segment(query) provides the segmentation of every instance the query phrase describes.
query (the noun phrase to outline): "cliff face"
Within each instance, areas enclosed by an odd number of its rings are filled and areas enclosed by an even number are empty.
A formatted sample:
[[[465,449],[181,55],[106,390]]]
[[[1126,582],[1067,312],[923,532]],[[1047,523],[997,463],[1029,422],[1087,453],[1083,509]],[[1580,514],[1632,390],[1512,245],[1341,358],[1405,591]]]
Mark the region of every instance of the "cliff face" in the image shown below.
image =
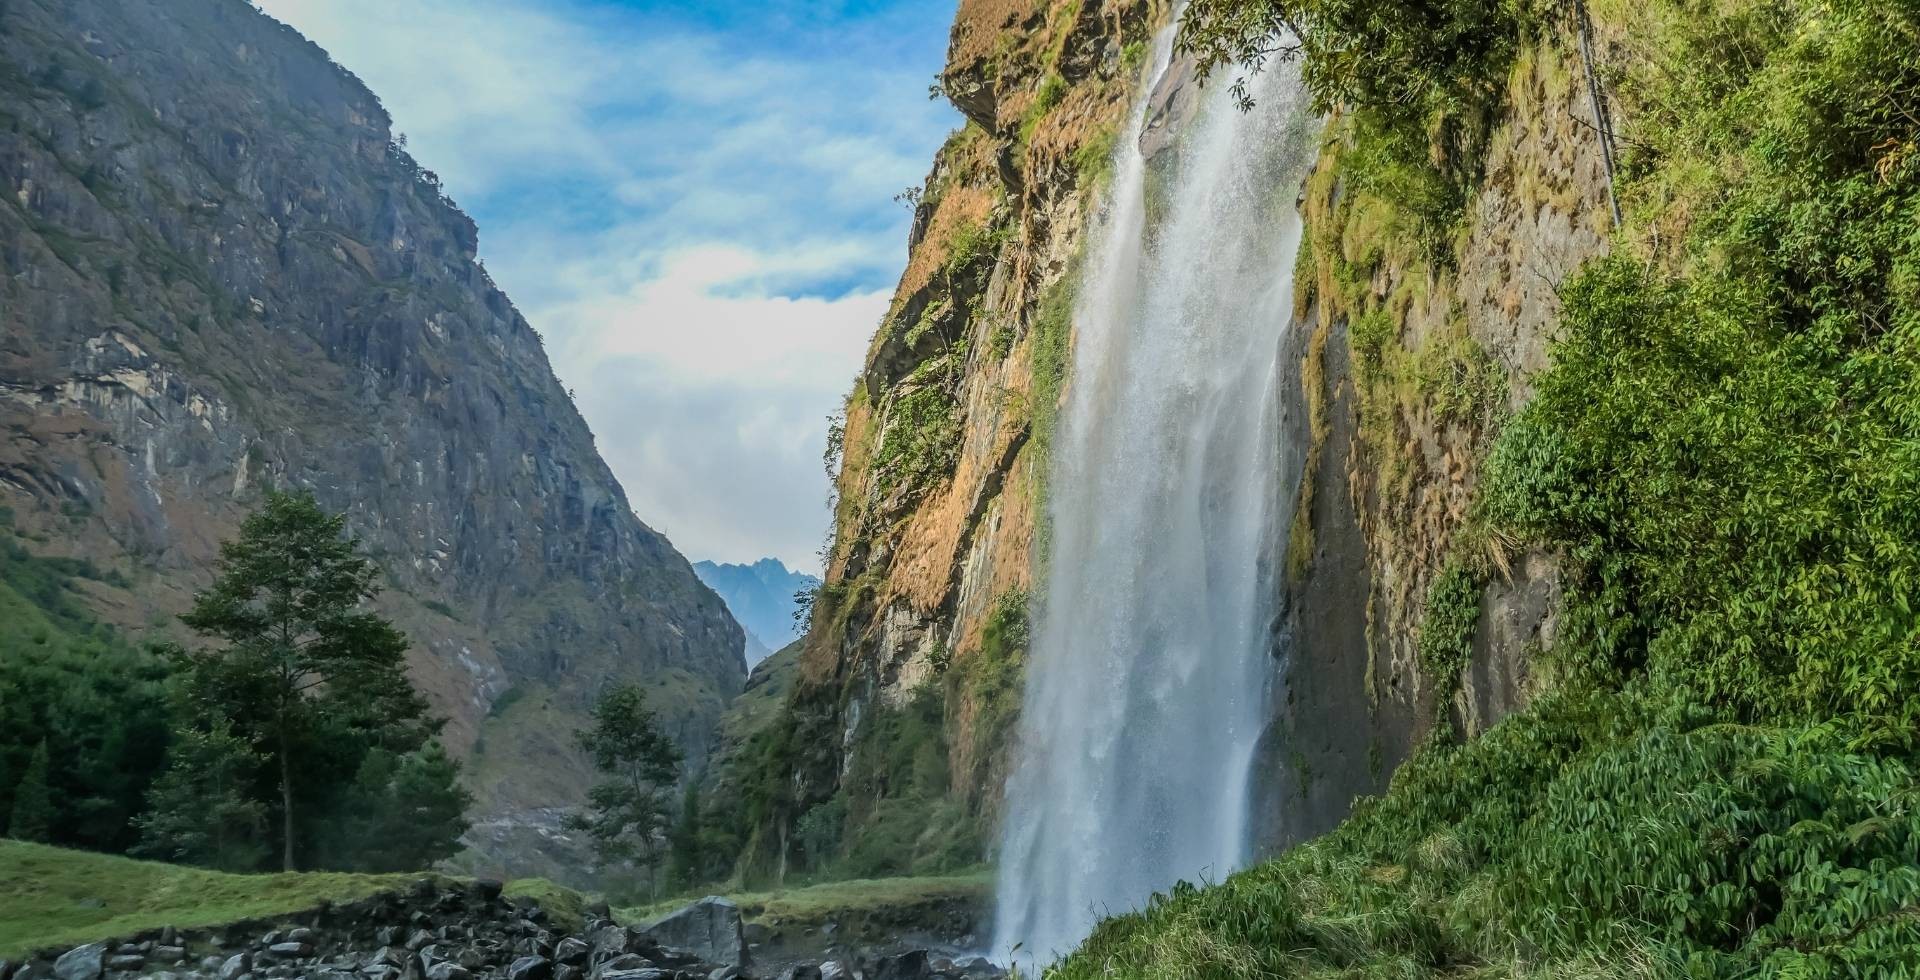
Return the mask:
[[[1471,521],[1477,477],[1504,420],[1528,399],[1556,326],[1558,282],[1604,248],[1609,232],[1605,175],[1583,74],[1566,32],[1556,27],[1521,53],[1493,112],[1462,217],[1436,236],[1365,185],[1353,162],[1361,136],[1343,114],[1328,120],[1317,166],[1296,197],[1307,229],[1295,278],[1296,320],[1283,342],[1282,410],[1303,475],[1295,489],[1275,653],[1277,701],[1257,765],[1256,819],[1265,846],[1281,847],[1332,828],[1359,794],[1379,792],[1412,749],[1438,727],[1471,736],[1524,704],[1533,690],[1529,656],[1553,642],[1562,591],[1556,555],[1511,549]],[[1180,57],[1160,80],[1137,78],[1143,44],[1170,13],[1158,4],[962,2],[942,88],[970,120],[940,153],[917,213],[908,270],[848,403],[835,551],[784,725],[799,737],[783,771],[793,779],[789,819],[841,793],[855,796],[873,790],[860,756],[899,750],[871,719],[932,691],[943,706],[946,793],[990,827],[1006,770],[1007,732],[1020,707],[1026,599],[1043,557],[1047,436],[1070,355],[1074,266],[1112,140],[1141,84],[1152,84],[1140,147],[1151,158],[1174,143],[1197,103],[1193,63]],[[1467,645],[1456,663],[1421,653],[1437,595],[1452,599]]]
[[[635,517],[548,363],[538,337],[475,260],[477,230],[398,144],[377,98],[313,44],[239,0],[189,0],[159,5],[133,0],[11,0],[0,5],[0,268],[0,501],[48,553],[82,555],[125,574],[129,587],[98,590],[102,613],[131,629],[165,632],[264,485],[311,488],[326,507],[342,511],[390,575],[384,605],[414,640],[413,673],[444,715],[487,814],[577,800],[589,776],[569,737],[598,688],[614,679],[642,680],[690,755],[702,756],[724,703],[743,683],[742,632],[670,543]]]
[[[1291,437],[1307,455],[1286,566],[1284,699],[1263,744],[1261,815],[1270,847],[1293,843],[1333,828],[1359,794],[1383,792],[1394,769],[1437,726],[1471,737],[1522,706],[1539,685],[1529,672],[1531,656],[1553,645],[1562,592],[1559,557],[1549,552],[1512,548],[1472,519],[1479,476],[1502,425],[1532,394],[1531,376],[1546,368],[1559,314],[1556,289],[1580,264],[1604,252],[1611,232],[1605,167],[1582,68],[1568,34],[1555,29],[1517,58],[1493,119],[1480,173],[1467,190],[1465,211],[1449,239],[1436,245],[1411,216],[1363,186],[1351,169],[1358,137],[1349,117],[1330,119],[1319,161],[1299,197],[1307,232],[1295,278],[1296,319],[1285,363],[1298,372],[1285,381],[1304,410]],[[1421,653],[1449,577],[1460,580],[1468,647],[1457,665]]]
[[[846,405],[833,551],[783,725],[794,754],[781,762],[780,811],[762,830],[779,837],[800,814],[844,790],[851,795],[853,834],[875,797],[901,794],[856,761],[918,749],[873,741],[876,718],[904,710],[920,691],[938,700],[937,795],[966,814],[956,821],[976,829],[991,814],[1004,776],[1006,735],[1019,706],[1026,598],[1030,589],[1047,445],[1070,342],[1071,269],[1152,31],[1168,11],[1142,0],[967,0],[959,7],[941,87],[968,120],[940,151],[917,202],[907,267]]]

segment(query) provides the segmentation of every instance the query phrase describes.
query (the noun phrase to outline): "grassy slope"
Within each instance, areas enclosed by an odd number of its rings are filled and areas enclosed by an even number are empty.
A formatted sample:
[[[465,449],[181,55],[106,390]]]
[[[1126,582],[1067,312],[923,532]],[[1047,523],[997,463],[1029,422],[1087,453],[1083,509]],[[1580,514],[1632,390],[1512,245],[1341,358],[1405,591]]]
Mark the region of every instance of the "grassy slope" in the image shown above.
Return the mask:
[[[236,875],[0,839],[0,960],[46,948],[72,946],[163,927],[200,928],[249,919],[297,913],[330,901],[349,901],[412,883],[419,874],[373,875],[329,873]],[[981,872],[944,877],[841,881],[782,890],[731,895],[751,920],[804,925],[850,915],[953,901],[982,901],[991,891],[991,876]],[[506,897],[536,902],[565,929],[578,928],[590,899],[585,895],[541,879],[521,879],[507,885]],[[616,912],[620,921],[640,921],[669,912],[688,901],[681,898]]]
[[[41,948],[68,946],[128,935],[168,925],[188,929],[301,912],[328,902],[350,901],[408,885],[422,877],[420,873],[378,875],[335,873],[307,873],[239,875],[0,839],[0,958],[15,957]],[[579,893],[542,879],[520,879],[507,885],[506,897],[537,903],[563,928],[578,928],[589,900]]]
[[[798,673],[798,657],[804,641],[796,641],[774,652],[754,668],[747,689],[733,698],[721,720],[722,741],[729,745],[743,744],[755,733],[774,721],[785,704]]]
[[[325,902],[354,900],[417,879],[417,875],[296,874],[235,875],[11,841],[0,841],[0,957],[16,956],[40,948],[78,944],[170,925],[183,928],[203,927],[251,918],[299,912]]]

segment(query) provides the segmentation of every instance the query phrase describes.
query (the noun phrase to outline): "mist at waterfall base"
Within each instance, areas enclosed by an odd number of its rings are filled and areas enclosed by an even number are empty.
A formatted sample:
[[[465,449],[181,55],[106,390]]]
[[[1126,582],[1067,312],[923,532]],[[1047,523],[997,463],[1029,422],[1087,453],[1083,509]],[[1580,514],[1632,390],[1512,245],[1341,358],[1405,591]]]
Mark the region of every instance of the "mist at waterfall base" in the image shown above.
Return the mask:
[[[994,951],[998,957],[1045,963],[1072,950],[1102,917],[1135,909],[1180,880],[1217,881],[1249,860],[1249,775],[1276,676],[1272,636],[1282,532],[1291,515],[1289,460],[1279,416],[1280,340],[1292,317],[1291,283],[1300,226],[1294,203],[1318,130],[1293,70],[1278,65],[1250,80],[1255,109],[1241,113],[1223,78],[1210,83],[1178,143],[1148,164],[1133,138],[1121,139],[1103,213],[1091,235],[1075,311],[1075,347],[1070,385],[1054,447],[1048,511],[1052,534],[1035,620],[1015,769],[1007,787]],[[1166,72],[1172,44],[1161,37],[1148,81]],[[1134,110],[1132,136],[1148,117],[1145,100]]]

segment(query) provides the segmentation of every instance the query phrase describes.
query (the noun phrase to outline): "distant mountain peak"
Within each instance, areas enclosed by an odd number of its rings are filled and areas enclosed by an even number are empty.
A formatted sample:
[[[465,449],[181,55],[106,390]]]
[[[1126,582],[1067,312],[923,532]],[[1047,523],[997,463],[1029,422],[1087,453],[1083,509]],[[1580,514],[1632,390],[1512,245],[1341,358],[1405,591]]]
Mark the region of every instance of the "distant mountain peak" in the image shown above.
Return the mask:
[[[769,651],[778,649],[798,638],[799,632],[793,620],[796,593],[818,587],[821,581],[815,576],[790,570],[778,558],[766,557],[748,564],[718,563],[706,560],[694,563],[694,569],[699,578],[721,597],[734,617],[749,632],[748,653],[749,666]]]

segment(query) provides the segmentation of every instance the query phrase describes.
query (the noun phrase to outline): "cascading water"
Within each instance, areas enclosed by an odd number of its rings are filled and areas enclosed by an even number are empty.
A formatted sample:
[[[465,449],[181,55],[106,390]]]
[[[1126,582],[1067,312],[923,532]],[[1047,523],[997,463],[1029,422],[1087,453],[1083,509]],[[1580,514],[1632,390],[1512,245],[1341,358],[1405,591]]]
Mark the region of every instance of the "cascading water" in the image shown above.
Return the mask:
[[[1292,269],[1301,228],[1293,204],[1317,122],[1307,111],[1295,73],[1280,65],[1254,78],[1255,111],[1237,112],[1228,85],[1211,84],[1180,143],[1149,165],[1133,140],[1121,140],[1106,211],[1094,233],[1077,303],[1073,373],[1055,447],[1050,510],[1052,542],[1036,617],[1016,769],[1009,784],[1000,865],[996,952],[1045,962],[1072,949],[1104,915],[1130,910],[1181,879],[1222,878],[1249,858],[1249,768],[1266,718],[1277,583],[1273,572],[1281,523],[1289,518],[1278,397],[1280,339],[1291,318]],[[1153,75],[1165,74],[1172,44],[1161,37]],[[1133,115],[1136,133],[1148,115],[1144,99]]]

